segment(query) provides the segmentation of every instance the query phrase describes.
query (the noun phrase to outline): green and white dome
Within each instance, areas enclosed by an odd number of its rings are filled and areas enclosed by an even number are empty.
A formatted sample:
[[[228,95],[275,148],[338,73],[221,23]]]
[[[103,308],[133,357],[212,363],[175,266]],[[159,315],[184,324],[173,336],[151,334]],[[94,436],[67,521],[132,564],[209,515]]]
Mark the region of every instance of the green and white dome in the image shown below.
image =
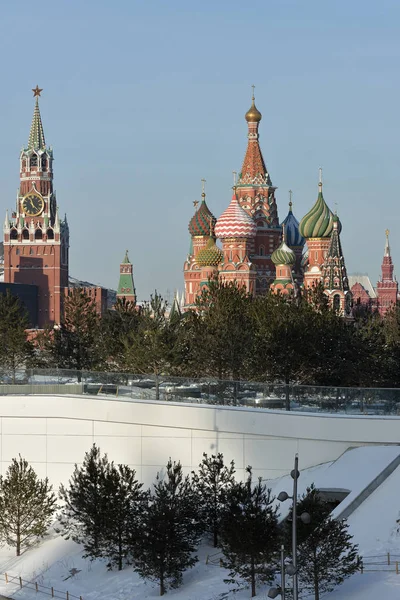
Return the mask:
[[[290,266],[294,265],[295,261],[296,261],[296,257],[293,251],[289,248],[284,240],[283,240],[278,248],[272,253],[271,258],[272,262],[276,265],[285,265]]]
[[[311,210],[301,219],[299,230],[303,238],[329,238],[333,230],[333,214],[327,205],[323,197],[322,190],[322,184],[320,181],[319,186],[319,191],[317,200]]]

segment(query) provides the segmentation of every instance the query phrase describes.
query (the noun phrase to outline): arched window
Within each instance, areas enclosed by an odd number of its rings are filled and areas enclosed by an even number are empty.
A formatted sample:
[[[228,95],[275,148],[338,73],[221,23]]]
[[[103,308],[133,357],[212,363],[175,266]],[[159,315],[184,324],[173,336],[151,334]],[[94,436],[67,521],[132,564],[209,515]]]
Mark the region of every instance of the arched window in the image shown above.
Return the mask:
[[[264,252],[265,252],[264,246],[260,246],[259,249],[259,254],[260,256],[264,256]]]
[[[41,240],[43,237],[42,231],[39,227],[37,230],[36,228],[35,235],[35,239],[37,240]]]
[[[30,159],[30,167],[33,167],[38,165],[38,158],[36,154],[33,154]]]
[[[17,240],[18,238],[18,234],[16,229],[14,228],[12,228],[10,232],[10,239],[13,240]]]
[[[341,299],[339,294],[335,294],[333,300],[333,308],[337,311],[341,310],[340,309]]]
[[[47,237],[49,240],[53,240],[54,238],[54,233],[53,229],[49,228],[47,231]]]
[[[47,169],[47,160],[46,156],[42,156],[41,163],[41,165],[42,171],[46,171]]]
[[[24,230],[23,228],[22,234],[22,238],[25,240],[29,240],[29,230],[25,228]]]
[[[20,249],[18,248],[16,248],[16,255],[19,255],[20,253]]]

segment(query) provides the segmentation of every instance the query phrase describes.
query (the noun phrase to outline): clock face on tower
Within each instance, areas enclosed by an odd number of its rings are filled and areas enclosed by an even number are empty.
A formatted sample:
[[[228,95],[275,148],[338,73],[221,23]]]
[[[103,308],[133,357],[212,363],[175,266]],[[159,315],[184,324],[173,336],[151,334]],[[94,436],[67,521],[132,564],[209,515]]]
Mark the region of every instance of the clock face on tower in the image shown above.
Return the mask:
[[[29,216],[37,216],[43,211],[44,205],[44,201],[42,197],[33,193],[30,193],[23,198],[22,203],[22,209],[25,214]]]

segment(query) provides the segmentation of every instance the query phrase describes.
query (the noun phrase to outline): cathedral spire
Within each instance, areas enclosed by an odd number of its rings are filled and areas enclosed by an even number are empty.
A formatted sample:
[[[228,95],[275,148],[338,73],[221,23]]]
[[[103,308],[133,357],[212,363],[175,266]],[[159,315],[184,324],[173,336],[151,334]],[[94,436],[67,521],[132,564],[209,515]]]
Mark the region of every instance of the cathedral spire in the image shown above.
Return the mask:
[[[30,132],[28,144],[28,150],[40,150],[44,149],[46,145],[43,127],[40,113],[39,104],[38,100],[42,90],[37,85],[36,88],[32,89],[35,99],[35,104],[32,122]]]
[[[271,186],[272,184],[268,173],[266,167],[259,144],[259,138],[258,129],[262,116],[255,105],[254,86],[253,87],[252,104],[250,108],[246,113],[245,118],[248,124],[248,144],[239,179],[238,185],[264,185]]]

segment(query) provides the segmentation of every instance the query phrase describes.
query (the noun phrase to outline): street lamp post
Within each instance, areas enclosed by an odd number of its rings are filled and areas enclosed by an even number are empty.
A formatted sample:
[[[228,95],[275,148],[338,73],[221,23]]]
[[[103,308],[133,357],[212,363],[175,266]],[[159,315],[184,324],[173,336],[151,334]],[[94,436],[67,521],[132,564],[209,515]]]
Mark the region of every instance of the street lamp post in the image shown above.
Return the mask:
[[[291,476],[293,479],[293,496],[291,497],[284,491],[280,492],[277,497],[278,501],[283,502],[291,498],[292,500],[292,558],[291,573],[286,567],[286,571],[290,574],[293,574],[293,600],[298,600],[298,582],[297,559],[297,481],[300,475],[298,468],[298,455],[296,452],[294,464],[294,468],[291,472]],[[303,523],[308,524],[311,520],[309,513],[303,513],[299,516]]]

